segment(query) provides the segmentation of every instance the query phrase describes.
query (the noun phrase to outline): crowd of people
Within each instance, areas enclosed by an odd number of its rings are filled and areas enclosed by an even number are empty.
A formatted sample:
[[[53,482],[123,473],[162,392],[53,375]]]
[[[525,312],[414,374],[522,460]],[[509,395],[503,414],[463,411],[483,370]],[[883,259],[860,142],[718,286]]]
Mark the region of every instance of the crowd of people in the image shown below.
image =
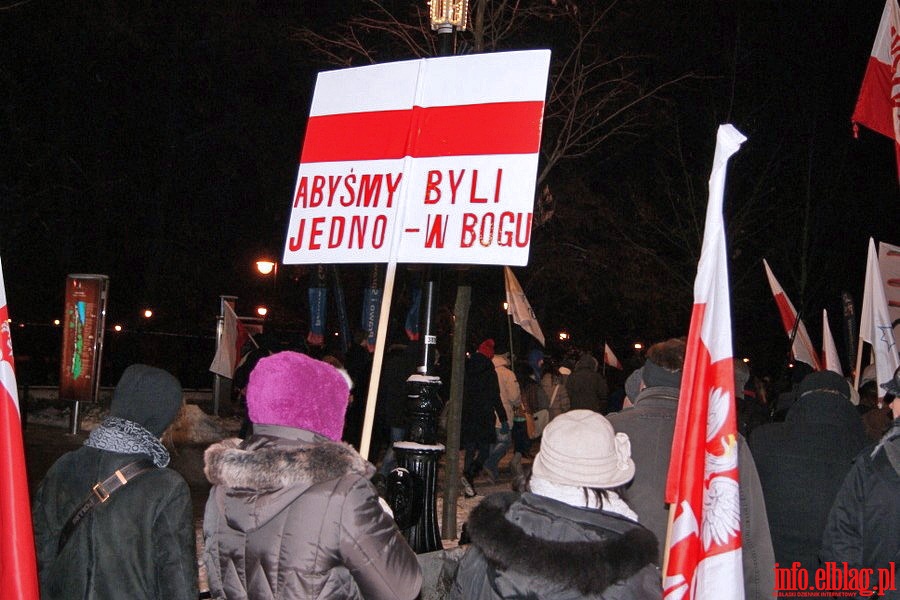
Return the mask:
[[[611,386],[592,352],[573,350],[557,357],[537,348],[516,361],[491,339],[480,339],[466,359],[461,422],[462,493],[475,497],[482,478],[495,483],[508,464],[511,490],[483,497],[464,524],[464,551],[449,596],[462,599],[527,598],[662,598],[661,568],[669,516],[663,493],[672,447],[685,355],[684,338],[653,344],[628,376]],[[417,598],[424,583],[420,565],[373,480],[397,466],[389,444],[406,436],[405,379],[415,370],[420,348],[398,344],[386,352],[378,393],[378,422],[386,442],[371,463],[357,453],[368,372],[351,358],[280,351],[255,356],[240,389],[248,417],[245,435],[213,444],[205,452],[205,474],[212,485],[203,520],[204,556],[212,598]],[[823,564],[892,569],[900,560],[900,514],[895,505],[900,485],[900,372],[880,390],[870,369],[863,373],[859,389],[836,373],[795,368],[790,385],[779,390],[736,361],[735,377],[744,598],[771,598],[777,594],[776,566],[804,570],[810,582]],[[84,447],[60,458],[47,474],[34,499],[33,515],[43,598],[197,598],[196,555],[188,487],[181,476],[166,467],[169,456],[159,439],[181,406],[181,388],[175,377],[155,367],[136,365],[126,370],[115,390],[108,418],[91,433]]]

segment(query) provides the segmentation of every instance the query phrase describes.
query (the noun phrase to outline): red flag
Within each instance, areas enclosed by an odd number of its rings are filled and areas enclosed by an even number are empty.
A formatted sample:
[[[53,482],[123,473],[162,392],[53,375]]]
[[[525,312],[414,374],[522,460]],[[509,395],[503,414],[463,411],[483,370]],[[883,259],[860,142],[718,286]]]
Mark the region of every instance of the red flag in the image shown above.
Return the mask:
[[[0,436],[0,473],[0,588],[4,598],[31,599],[37,600],[39,596],[35,552],[22,433],[7,305],[1,264],[0,267],[0,353]]]
[[[240,360],[242,348],[249,338],[249,334],[243,324],[229,304],[225,303],[223,327],[216,353],[208,370],[227,378],[233,379],[234,371]]]
[[[852,118],[855,130],[857,123],[894,140],[897,159],[898,177],[900,179],[900,10],[897,5],[897,0],[886,0],[885,5]]]
[[[772,293],[780,314],[783,326],[789,339],[793,339],[791,352],[795,360],[806,363],[817,371],[822,369],[804,323],[799,317],[793,305],[775,277],[768,264],[764,258],[763,262]]]
[[[702,250],[694,287],[694,303],[686,351],[665,499],[670,505],[674,517],[666,544],[663,587],[665,599],[696,598],[743,599],[737,437],[731,324],[724,223],[722,214],[723,196],[727,162],[747,138],[731,125],[721,125],[718,131],[714,162],[709,183],[709,196]]]
[[[609,344],[604,344],[604,362],[608,365],[619,370],[623,370],[623,366],[619,360],[615,355],[612,350],[608,345]]]

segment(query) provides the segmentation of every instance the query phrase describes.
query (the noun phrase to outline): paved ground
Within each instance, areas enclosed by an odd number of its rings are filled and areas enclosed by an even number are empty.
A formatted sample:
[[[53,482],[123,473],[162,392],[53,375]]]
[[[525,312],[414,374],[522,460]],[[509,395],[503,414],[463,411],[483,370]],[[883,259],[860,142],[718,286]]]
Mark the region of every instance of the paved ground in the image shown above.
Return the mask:
[[[81,447],[88,434],[87,430],[75,435],[68,434],[68,414],[51,408],[44,408],[39,411],[29,414],[24,432],[24,438],[30,490],[33,495],[39,482],[55,460],[67,451]],[[185,443],[169,444],[171,459],[170,467],[181,473],[189,485],[193,501],[195,524],[198,540],[198,557],[202,548],[201,521],[210,486],[203,473],[203,452],[210,443],[206,442],[201,444]],[[459,497],[457,501],[457,535],[461,530],[470,512],[486,494],[512,489],[512,476],[508,468],[511,452],[500,462],[500,476],[495,483],[482,476],[475,481],[477,494],[474,498]],[[214,419],[225,435],[235,435],[241,423],[236,417]],[[443,511],[442,477],[444,470],[442,461],[439,476],[437,503],[437,511],[440,527]],[[88,429],[96,425],[99,415],[89,412],[84,415],[83,428]],[[207,589],[204,568],[198,565],[201,592]],[[457,538],[443,540],[444,549],[455,547],[458,542]]]

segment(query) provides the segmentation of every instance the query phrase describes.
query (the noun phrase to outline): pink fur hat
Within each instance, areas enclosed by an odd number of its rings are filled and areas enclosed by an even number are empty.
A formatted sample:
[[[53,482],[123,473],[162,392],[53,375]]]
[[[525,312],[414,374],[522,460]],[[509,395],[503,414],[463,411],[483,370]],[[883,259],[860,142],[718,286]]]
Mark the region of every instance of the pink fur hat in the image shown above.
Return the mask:
[[[260,359],[250,374],[246,392],[249,419],[254,423],[286,426],[313,431],[336,441],[341,439],[349,396],[349,385],[337,369],[326,363],[297,352],[285,351]]]

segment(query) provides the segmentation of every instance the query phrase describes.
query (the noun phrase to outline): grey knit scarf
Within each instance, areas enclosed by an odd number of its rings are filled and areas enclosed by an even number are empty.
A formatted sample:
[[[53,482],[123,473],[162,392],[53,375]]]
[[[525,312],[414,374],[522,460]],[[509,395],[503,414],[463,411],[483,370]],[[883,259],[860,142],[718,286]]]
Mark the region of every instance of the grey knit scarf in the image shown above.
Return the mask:
[[[156,466],[162,468],[168,465],[170,458],[168,451],[156,437],[146,429],[137,423],[118,417],[107,417],[101,424],[91,432],[84,445],[102,450],[124,454],[133,454],[142,453],[148,455],[153,461]]]

